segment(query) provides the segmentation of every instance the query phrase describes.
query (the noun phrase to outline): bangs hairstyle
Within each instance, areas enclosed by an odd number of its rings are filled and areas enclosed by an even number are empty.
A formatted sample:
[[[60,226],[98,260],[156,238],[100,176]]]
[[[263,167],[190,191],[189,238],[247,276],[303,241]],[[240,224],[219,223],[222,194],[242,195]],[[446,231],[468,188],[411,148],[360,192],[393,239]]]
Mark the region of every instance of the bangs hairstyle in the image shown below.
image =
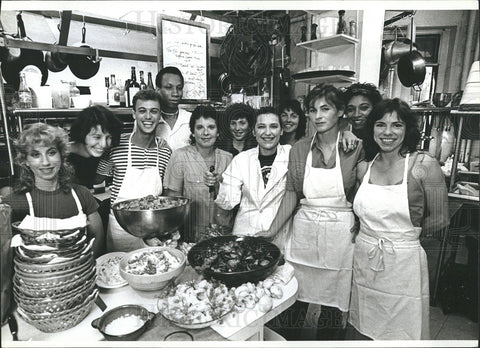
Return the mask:
[[[161,88],[162,79],[164,75],[168,73],[171,74],[176,75],[180,77],[182,85],[184,84],[184,78],[181,72],[178,68],[172,66],[168,66],[163,68],[157,73],[155,80],[156,88],[159,89]]]
[[[408,153],[416,152],[421,135],[418,126],[418,120],[416,115],[411,110],[407,103],[397,98],[392,99],[386,99],[379,102],[373,109],[369,116],[368,116],[365,124],[366,136],[363,142],[364,146],[366,160],[371,161],[380,150],[380,148],[374,139],[374,126],[377,121],[383,118],[384,115],[396,112],[399,120],[403,121],[406,125],[405,136],[399,153],[404,156]]]
[[[141,90],[134,95],[132,102],[134,112],[136,109],[136,105],[138,100],[149,101],[156,101],[160,104],[160,96],[158,92],[154,90],[143,89],[145,90]]]
[[[370,83],[354,83],[345,90],[344,95],[345,103],[348,104],[351,99],[356,96],[363,96],[367,98],[374,107],[377,104],[382,100],[382,96],[375,85]]]
[[[276,108],[270,107],[261,107],[256,114],[254,119],[254,123],[252,128],[255,127],[256,124],[259,116],[261,115],[268,114],[272,114],[276,116],[277,117],[281,128],[283,128],[283,124],[281,118],[275,109]]]
[[[190,143],[191,145],[195,145],[196,141],[194,135],[193,136],[194,132],[195,125],[197,120],[203,117],[203,118],[207,119],[209,118],[214,120],[218,130],[217,112],[212,106],[204,105],[198,105],[193,111],[190,118],[189,123],[189,127],[191,132],[190,139]]]
[[[295,131],[295,139],[297,140],[301,138],[305,135],[306,129],[306,117],[304,112],[301,107],[300,101],[293,99],[285,101],[280,107],[278,114],[281,120],[281,115],[284,111],[291,110],[299,116],[299,122],[296,130]]]
[[[338,89],[332,85],[320,84],[312,89],[305,98],[304,103],[305,108],[307,115],[309,108],[319,99],[323,97],[329,105],[334,106],[338,111],[346,109],[345,108],[344,94]]]
[[[230,126],[230,122],[233,120],[237,120],[245,117],[251,130],[255,121],[255,110],[248,105],[241,103],[235,103],[227,107],[222,118],[222,123],[219,130],[222,134],[227,135],[231,139]]]
[[[91,129],[100,126],[103,133],[109,133],[112,137],[112,141],[111,146],[115,146],[119,144],[122,124],[121,122],[111,111],[104,107],[99,105],[95,105],[90,107],[89,107],[82,110],[72,124],[70,131],[70,139],[76,143],[85,143],[85,139]]]
[[[70,192],[71,186],[71,179],[72,169],[66,163],[66,158],[68,154],[68,136],[66,131],[59,127],[54,127],[44,123],[36,123],[25,126],[19,137],[15,143],[15,162],[20,168],[18,181],[14,191],[19,192],[30,192],[35,187],[35,178],[33,172],[26,164],[28,155],[34,148],[42,146],[48,147],[50,146],[54,147],[59,151],[61,158],[61,164],[58,178],[61,189],[65,192]]]

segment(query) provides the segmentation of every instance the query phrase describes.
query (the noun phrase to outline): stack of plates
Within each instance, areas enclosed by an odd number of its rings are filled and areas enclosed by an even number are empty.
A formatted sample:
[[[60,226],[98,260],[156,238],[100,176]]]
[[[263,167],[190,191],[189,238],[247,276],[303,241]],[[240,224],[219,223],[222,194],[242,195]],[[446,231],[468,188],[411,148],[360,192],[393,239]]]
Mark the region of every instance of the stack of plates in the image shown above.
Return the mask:
[[[86,228],[56,231],[35,231],[18,228],[18,223],[13,223],[13,228],[20,233],[24,245],[17,247],[17,252],[14,258],[14,297],[18,307],[18,313],[29,323],[44,332],[58,332],[72,327],[78,324],[89,312],[98,292],[95,286],[96,279],[95,264],[91,247],[93,241],[87,241]]]

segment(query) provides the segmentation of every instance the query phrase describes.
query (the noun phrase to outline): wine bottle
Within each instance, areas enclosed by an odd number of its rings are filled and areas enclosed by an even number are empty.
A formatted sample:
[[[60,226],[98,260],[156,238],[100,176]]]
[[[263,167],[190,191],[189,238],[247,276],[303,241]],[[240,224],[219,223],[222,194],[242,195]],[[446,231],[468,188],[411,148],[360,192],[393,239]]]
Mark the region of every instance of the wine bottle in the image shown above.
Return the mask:
[[[148,72],[148,76],[147,89],[153,90],[155,89],[152,81],[152,73],[150,72]]]
[[[144,77],[144,71],[141,71],[139,72],[140,76],[140,89],[142,90],[147,89],[147,85],[145,84]]]
[[[140,90],[140,86],[138,82],[136,80],[136,75],[135,68],[133,65],[131,68],[131,78],[128,85],[127,90],[127,97],[126,99],[127,107],[132,107],[133,105],[133,98],[136,93]]]
[[[111,78],[109,90],[109,106],[114,107],[119,107],[120,105],[120,91],[116,83],[115,74],[111,74]]]

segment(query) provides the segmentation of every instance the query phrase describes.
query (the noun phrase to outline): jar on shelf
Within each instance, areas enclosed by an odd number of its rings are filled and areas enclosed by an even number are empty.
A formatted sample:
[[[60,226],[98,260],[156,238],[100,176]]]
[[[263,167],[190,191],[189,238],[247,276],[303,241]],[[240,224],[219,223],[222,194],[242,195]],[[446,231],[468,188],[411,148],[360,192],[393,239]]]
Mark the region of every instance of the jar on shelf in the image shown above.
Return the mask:
[[[52,93],[52,97],[53,107],[56,109],[66,109],[70,108],[71,103],[70,90],[70,84],[66,81],[61,81],[61,84],[58,85],[54,87]]]
[[[75,97],[76,97],[80,96],[80,92],[77,86],[76,85],[76,81],[70,81],[69,84],[70,105],[70,107],[74,107],[74,103]]]

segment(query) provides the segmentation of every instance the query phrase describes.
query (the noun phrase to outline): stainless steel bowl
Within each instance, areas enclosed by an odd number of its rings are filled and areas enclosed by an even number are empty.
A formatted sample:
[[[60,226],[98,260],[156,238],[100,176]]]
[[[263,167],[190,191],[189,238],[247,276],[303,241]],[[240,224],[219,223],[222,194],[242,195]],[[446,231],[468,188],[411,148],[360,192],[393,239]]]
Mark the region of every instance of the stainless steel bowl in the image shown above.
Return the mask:
[[[156,209],[141,210],[119,209],[119,205],[134,201],[135,199],[119,202],[112,205],[112,209],[115,217],[122,228],[135,237],[144,238],[148,238],[159,237],[170,234],[176,230],[184,224],[185,217],[188,213],[191,200],[185,197],[178,197],[158,196],[170,200],[185,202],[179,206]]]

